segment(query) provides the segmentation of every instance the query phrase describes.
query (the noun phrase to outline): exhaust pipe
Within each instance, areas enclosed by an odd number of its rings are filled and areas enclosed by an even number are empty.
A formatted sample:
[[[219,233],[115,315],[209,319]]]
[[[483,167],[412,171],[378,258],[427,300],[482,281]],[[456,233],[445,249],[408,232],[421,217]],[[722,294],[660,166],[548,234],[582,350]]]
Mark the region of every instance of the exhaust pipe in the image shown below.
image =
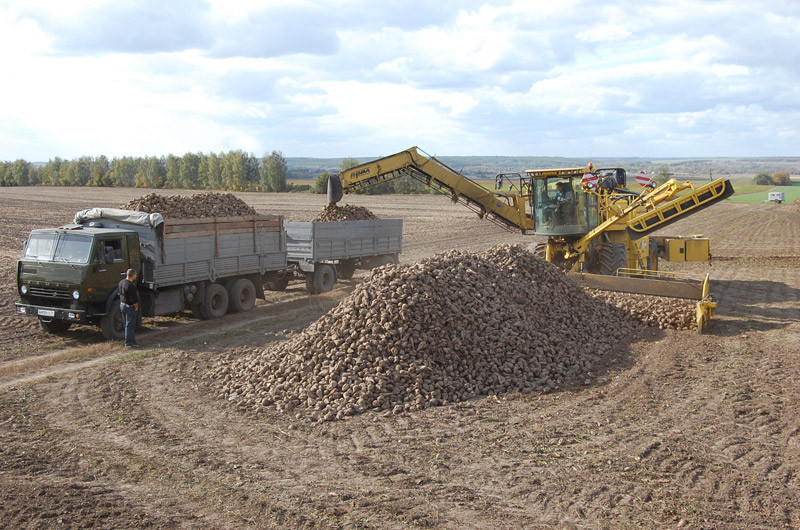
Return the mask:
[[[327,200],[328,204],[336,204],[341,200],[343,196],[343,192],[341,180],[339,175],[330,175],[328,179],[327,194]]]

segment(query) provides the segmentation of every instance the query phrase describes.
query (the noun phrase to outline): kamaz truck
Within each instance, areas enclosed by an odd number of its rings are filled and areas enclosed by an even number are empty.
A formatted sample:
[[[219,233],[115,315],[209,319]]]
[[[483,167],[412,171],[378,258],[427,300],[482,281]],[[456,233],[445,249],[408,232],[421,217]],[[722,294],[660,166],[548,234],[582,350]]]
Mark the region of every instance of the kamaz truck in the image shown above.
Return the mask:
[[[264,298],[263,280],[270,272],[286,270],[286,240],[282,217],[257,215],[213,218],[165,219],[160,214],[96,208],[77,212],[73,223],[55,228],[33,230],[24,246],[23,256],[17,263],[17,287],[21,300],[15,304],[17,314],[37,318],[45,332],[62,333],[75,323],[99,325],[106,339],[121,339],[124,331],[117,286],[129,268],[137,271],[140,297],[140,318],[171,314],[187,309],[203,319],[216,319],[230,312],[249,311],[257,298]]]

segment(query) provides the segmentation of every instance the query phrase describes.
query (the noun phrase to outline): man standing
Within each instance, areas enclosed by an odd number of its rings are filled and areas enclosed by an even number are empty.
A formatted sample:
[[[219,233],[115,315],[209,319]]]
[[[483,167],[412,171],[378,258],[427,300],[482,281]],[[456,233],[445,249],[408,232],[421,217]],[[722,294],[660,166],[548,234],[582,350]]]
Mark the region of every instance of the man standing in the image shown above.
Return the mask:
[[[135,339],[135,330],[140,301],[137,289],[135,283],[137,276],[137,272],[133,269],[127,269],[126,278],[120,281],[118,288],[121,309],[124,322],[124,341],[126,347],[136,348],[140,348]]]

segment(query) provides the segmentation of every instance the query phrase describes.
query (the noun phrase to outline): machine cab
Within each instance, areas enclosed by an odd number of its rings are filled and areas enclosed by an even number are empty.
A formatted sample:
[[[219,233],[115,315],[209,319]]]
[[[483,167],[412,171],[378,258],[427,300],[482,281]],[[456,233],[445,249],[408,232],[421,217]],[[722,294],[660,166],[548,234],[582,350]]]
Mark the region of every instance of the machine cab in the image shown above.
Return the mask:
[[[535,219],[535,234],[547,236],[570,236],[585,235],[599,224],[597,196],[586,192],[581,184],[584,172],[574,169],[564,170],[527,171],[533,182],[533,207]]]

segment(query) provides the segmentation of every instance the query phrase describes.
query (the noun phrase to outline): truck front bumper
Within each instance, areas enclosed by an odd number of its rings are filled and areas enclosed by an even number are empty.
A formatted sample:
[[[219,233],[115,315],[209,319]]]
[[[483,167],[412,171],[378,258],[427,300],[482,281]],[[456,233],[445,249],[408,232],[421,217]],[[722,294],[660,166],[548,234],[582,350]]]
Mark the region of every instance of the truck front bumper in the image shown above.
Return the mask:
[[[61,320],[80,323],[85,322],[87,317],[85,310],[56,308],[52,307],[32,305],[15,302],[15,311],[17,315],[36,317],[48,320]]]

